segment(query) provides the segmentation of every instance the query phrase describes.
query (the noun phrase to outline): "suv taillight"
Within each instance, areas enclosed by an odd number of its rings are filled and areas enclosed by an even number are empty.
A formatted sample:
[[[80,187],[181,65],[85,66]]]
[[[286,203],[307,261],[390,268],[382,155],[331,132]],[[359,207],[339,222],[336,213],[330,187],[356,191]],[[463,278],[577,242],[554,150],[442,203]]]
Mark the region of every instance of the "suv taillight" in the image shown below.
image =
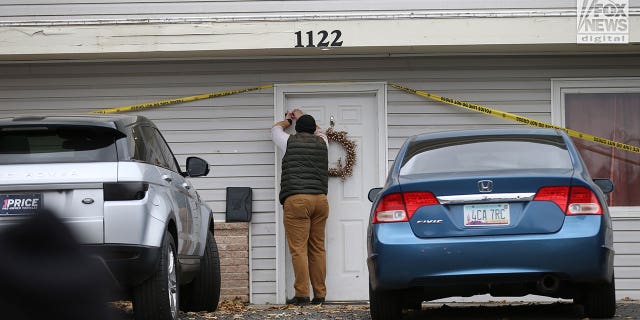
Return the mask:
[[[377,205],[373,218],[373,223],[375,224],[379,223],[402,222],[409,221],[417,209],[423,206],[439,204],[438,201],[432,193],[428,192],[407,192],[403,193],[395,193],[386,195]]]
[[[552,201],[567,215],[597,215],[602,214],[602,208],[598,199],[594,192],[588,188],[583,186],[554,186],[550,187],[544,187],[538,190],[534,199],[534,201]]]
[[[116,183],[103,183],[103,193],[105,201],[117,201],[136,200],[140,200],[144,198],[149,187],[148,183],[140,182],[120,182]]]

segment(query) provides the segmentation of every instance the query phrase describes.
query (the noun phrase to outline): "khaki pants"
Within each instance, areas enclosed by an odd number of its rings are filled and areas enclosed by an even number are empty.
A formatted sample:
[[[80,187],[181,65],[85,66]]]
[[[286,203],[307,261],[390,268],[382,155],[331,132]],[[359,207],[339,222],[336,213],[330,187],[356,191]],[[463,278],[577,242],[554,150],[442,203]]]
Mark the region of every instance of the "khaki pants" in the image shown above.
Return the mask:
[[[314,297],[326,297],[325,281],[326,277],[326,259],[324,242],[325,238],[325,227],[329,212],[329,207],[326,195],[322,194],[299,194],[287,197],[284,203],[284,227],[291,255],[295,279],[294,288],[296,297],[309,297],[309,279],[313,288]]]

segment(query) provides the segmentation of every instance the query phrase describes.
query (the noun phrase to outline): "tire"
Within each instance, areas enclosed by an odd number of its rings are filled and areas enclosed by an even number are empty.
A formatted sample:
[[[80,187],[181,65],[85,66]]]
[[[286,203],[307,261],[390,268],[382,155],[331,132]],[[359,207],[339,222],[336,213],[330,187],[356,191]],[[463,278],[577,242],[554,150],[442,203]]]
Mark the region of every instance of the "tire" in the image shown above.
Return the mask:
[[[401,295],[390,291],[373,290],[369,284],[370,308],[371,320],[396,320],[402,318],[402,306],[400,298]]]
[[[615,314],[616,309],[615,286],[615,276],[609,283],[591,286],[584,297],[580,302],[583,304],[585,316],[593,318],[612,318]]]
[[[152,319],[157,320],[178,320],[178,303],[179,299],[178,278],[178,266],[176,245],[172,235],[168,232],[165,233],[161,250],[161,255],[156,272],[148,279],[138,286],[134,288],[133,301],[134,316],[136,320]]]
[[[207,311],[211,312],[216,310],[219,302],[220,296],[221,280],[219,255],[217,245],[213,233],[209,231],[207,237],[204,256],[202,257],[200,270],[192,282],[181,289],[181,309],[184,311]]]

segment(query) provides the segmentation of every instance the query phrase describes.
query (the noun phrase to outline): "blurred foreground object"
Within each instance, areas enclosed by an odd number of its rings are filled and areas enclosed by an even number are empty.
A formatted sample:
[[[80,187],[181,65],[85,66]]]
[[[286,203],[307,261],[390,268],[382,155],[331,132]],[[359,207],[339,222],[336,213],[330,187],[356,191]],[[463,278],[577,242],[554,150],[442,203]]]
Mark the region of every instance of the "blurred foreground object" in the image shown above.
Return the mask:
[[[18,320],[23,319],[107,319],[108,271],[100,260],[85,254],[68,229],[56,216],[47,211],[40,211],[23,222],[5,230],[0,235],[0,254],[3,258],[0,268],[0,308],[4,319]]]

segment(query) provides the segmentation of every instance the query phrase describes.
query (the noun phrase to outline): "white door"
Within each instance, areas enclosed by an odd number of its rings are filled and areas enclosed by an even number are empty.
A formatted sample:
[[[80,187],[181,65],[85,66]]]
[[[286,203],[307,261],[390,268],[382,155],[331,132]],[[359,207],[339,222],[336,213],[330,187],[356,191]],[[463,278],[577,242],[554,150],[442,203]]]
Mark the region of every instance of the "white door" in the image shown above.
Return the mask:
[[[330,212],[326,228],[327,276],[327,301],[368,300],[368,282],[366,234],[371,204],[367,197],[368,191],[373,187],[381,186],[385,174],[384,170],[386,161],[385,136],[380,135],[379,118],[384,116],[379,105],[381,100],[377,91],[364,92],[324,92],[320,93],[286,94],[284,101],[285,110],[300,109],[314,117],[318,125],[327,130],[333,118],[335,131],[347,131],[347,137],[356,143],[356,164],[353,169],[353,175],[343,180],[338,177],[330,177],[328,197],[330,205]],[[329,167],[337,167],[338,158],[342,158],[343,165],[346,154],[342,146],[334,141],[329,144]],[[293,274],[287,247],[286,271],[287,287],[287,297],[293,296]]]

